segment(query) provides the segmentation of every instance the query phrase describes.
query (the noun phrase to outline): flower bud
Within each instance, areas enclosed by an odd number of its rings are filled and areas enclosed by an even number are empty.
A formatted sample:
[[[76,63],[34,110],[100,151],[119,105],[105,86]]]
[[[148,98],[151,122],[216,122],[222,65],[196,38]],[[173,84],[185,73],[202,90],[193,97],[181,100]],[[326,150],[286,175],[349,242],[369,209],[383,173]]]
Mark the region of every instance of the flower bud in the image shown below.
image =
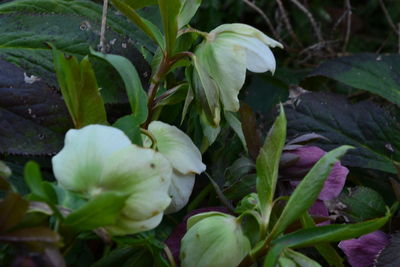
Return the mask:
[[[198,266],[207,267],[224,267],[237,266],[248,253],[251,248],[250,241],[243,233],[240,222],[236,217],[227,214],[216,212],[209,212],[198,214],[188,219],[188,231],[182,239],[180,256],[181,260],[181,267],[188,267],[186,266],[194,267]]]

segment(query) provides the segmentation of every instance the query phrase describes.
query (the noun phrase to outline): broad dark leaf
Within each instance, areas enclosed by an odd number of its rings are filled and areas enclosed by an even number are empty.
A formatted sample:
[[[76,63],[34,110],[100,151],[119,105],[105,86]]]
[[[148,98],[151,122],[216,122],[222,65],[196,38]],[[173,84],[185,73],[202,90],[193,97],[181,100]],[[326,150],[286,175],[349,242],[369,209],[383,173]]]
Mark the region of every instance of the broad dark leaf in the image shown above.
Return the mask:
[[[340,145],[344,144],[353,146],[357,149],[352,150],[342,159],[342,163],[347,166],[378,170],[393,173],[397,172],[391,161],[400,161],[400,125],[396,119],[400,113],[398,109],[387,107],[382,107],[371,101],[367,100],[356,103],[351,103],[345,96],[327,93],[309,93],[301,96],[291,105],[286,105],[286,110],[288,121],[288,136],[293,137],[312,132],[316,133],[328,138],[330,142],[320,140],[318,143],[324,150],[328,151]]]
[[[99,35],[101,22],[102,6],[91,1],[33,0],[23,0],[0,4],[0,58],[15,63],[22,68],[29,74],[34,74],[53,86],[57,85],[53,69],[53,63],[51,51],[47,49],[45,42],[51,42],[61,51],[70,54],[81,56],[89,54],[89,46],[96,47],[99,43]],[[144,46],[151,50],[155,48],[151,41],[138,29],[121,15],[118,15],[111,9],[108,15],[106,37],[108,49],[111,53],[120,54],[127,57],[137,66],[140,76],[144,78],[150,75],[150,68],[137,48]],[[95,68],[99,78],[99,84],[103,89],[102,93],[107,103],[123,101],[125,96],[122,84],[118,82],[118,74],[103,62],[98,61]]]
[[[32,83],[27,83],[24,79],[25,72],[20,68],[6,61],[0,60],[0,153],[43,155],[51,154],[57,152],[61,147],[63,143],[63,134],[71,125],[65,105],[59,94],[51,89],[43,81],[36,81]]]
[[[396,54],[389,55],[371,54],[357,54],[351,56],[339,58],[327,61],[322,64],[309,75],[312,76],[325,76],[331,78],[358,89],[362,89],[378,95],[400,106],[400,55]]]
[[[375,265],[377,267],[393,267],[400,266],[400,233],[395,233],[397,234],[392,235],[389,245],[387,246],[380,252]]]
[[[375,191],[369,188],[365,187],[358,187],[354,190],[348,191],[342,193],[338,200],[346,206],[343,211],[346,216],[350,217],[353,221],[357,222],[378,217],[384,215],[386,211],[385,203],[381,195]]]

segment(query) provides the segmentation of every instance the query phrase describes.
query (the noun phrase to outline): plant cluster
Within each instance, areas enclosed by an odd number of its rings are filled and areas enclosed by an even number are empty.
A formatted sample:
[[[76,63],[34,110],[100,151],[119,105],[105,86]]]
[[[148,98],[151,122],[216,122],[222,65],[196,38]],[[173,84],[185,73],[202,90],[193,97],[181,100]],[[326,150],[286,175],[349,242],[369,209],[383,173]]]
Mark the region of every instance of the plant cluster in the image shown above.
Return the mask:
[[[0,263],[15,266],[148,266],[255,266],[345,266],[343,252],[352,266],[368,266],[375,261],[379,264],[397,260],[397,235],[387,235],[399,229],[398,204],[400,197],[400,184],[396,175],[400,167],[400,128],[397,117],[400,102],[398,73],[392,70],[400,56],[364,54],[330,60],[317,67],[302,82],[302,86],[321,84],[320,77],[327,77],[345,84],[340,90],[351,88],[367,91],[376,98],[359,101],[329,92],[306,92],[302,87],[289,84],[298,79],[278,69],[272,49],[285,49],[283,45],[252,26],[242,23],[221,24],[206,33],[190,24],[201,5],[202,0],[111,0],[111,7],[86,0],[19,0],[0,3],[0,24],[4,25],[0,43]],[[246,87],[247,71],[254,75]],[[384,108],[380,103],[393,103]]]

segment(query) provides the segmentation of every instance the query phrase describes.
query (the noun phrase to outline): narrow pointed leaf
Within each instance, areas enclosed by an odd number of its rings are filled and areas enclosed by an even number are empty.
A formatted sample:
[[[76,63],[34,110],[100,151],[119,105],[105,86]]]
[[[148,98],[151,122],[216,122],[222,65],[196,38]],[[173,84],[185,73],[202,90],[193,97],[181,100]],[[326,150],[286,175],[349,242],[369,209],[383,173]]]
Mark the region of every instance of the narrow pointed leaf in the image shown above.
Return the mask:
[[[266,140],[260,152],[256,162],[257,176],[257,181],[256,186],[262,212],[264,213],[273,200],[278,176],[279,163],[286,136],[286,119],[284,110],[281,105],[281,112],[271,128],[266,138]]]
[[[277,236],[281,233],[292,223],[313,205],[323,187],[325,181],[329,175],[334,165],[338,160],[341,157],[352,147],[348,146],[343,146],[331,151],[323,156],[313,167],[296,188],[295,190],[289,199],[277,222],[276,222],[271,234],[273,238]]]
[[[136,119],[138,123],[143,123],[147,118],[148,113],[147,106],[147,96],[142,86],[141,81],[135,67],[133,65],[127,58],[121,56],[109,54],[103,54],[90,49],[91,55],[98,57],[105,60],[110,64],[117,70],[124,82],[125,86],[132,112]]]
[[[331,242],[355,238],[381,228],[388,220],[390,217],[389,213],[384,217],[354,224],[341,224],[323,226],[300,230],[289,234],[277,239],[272,242],[272,246],[267,255],[265,262],[268,266],[274,266],[274,265],[284,248],[309,246],[322,243]]]
[[[165,49],[167,53],[171,56],[175,45],[177,36],[178,28],[178,16],[181,6],[181,0],[158,0],[158,2],[163,23],[164,32],[165,38]]]

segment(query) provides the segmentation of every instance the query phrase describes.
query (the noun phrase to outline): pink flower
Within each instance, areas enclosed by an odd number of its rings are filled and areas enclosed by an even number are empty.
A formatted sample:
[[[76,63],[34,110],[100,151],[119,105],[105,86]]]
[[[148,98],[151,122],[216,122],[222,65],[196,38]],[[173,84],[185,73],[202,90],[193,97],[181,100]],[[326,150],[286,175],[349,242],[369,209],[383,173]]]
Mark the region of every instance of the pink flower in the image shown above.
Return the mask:
[[[389,243],[389,236],[380,230],[373,232],[355,239],[353,239],[342,241],[338,245],[346,255],[348,261],[352,267],[373,267],[375,261],[381,250],[385,248]]]
[[[295,158],[294,162],[290,165],[281,169],[280,173],[285,178],[291,178],[290,184],[295,188],[300,182],[300,181],[320,158],[326,154],[326,152],[319,148],[314,146],[301,146],[284,152],[283,156],[289,156],[289,158]],[[344,187],[349,170],[338,162],[334,166],[325,183],[323,188],[320,193],[316,202],[310,209],[310,214],[324,217],[328,217],[328,211],[324,204],[323,206],[323,201],[331,200],[339,196]]]

